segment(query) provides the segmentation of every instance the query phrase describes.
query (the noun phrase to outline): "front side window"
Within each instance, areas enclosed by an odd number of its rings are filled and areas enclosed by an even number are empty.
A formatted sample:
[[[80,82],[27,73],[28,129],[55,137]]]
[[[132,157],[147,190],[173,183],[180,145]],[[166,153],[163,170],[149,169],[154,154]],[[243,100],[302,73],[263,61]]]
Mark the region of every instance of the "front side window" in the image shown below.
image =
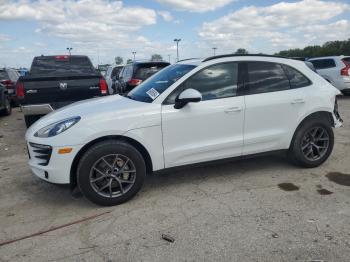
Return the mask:
[[[202,101],[228,97],[237,96],[238,69],[238,63],[232,62],[234,63],[224,63],[210,66],[198,72],[192,76],[179,86],[167,99],[166,104],[171,104],[175,103],[175,99],[182,91],[190,88],[194,89],[198,91],[202,94]]]
[[[245,85],[247,86],[250,94],[255,94],[280,91],[290,89],[289,81],[280,64],[269,62],[263,62],[255,61],[253,62],[247,62],[247,68],[248,72],[247,81]]]
[[[285,65],[283,65],[283,69],[284,69],[290,82],[291,89],[292,88],[299,88],[303,87],[308,86],[311,84],[311,81],[305,76],[301,73],[295,69],[289,66]]]

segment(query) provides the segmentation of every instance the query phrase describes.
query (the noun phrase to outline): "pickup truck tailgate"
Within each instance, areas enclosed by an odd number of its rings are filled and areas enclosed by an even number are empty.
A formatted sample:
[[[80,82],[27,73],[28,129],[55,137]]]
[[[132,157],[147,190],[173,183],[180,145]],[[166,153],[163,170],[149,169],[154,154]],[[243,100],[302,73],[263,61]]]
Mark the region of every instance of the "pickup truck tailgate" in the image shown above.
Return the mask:
[[[50,104],[54,109],[73,102],[102,95],[99,87],[99,83],[101,76],[97,75],[83,75],[79,76],[73,75],[75,76],[57,77],[32,77],[24,79],[25,100],[23,104],[39,104],[44,102]]]

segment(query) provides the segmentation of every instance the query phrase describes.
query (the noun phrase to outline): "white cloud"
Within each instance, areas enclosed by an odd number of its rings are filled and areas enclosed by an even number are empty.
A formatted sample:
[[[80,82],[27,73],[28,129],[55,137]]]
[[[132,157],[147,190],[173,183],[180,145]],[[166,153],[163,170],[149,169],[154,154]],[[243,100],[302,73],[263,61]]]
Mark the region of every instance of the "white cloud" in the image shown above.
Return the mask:
[[[180,11],[201,12],[203,12],[212,11],[222,7],[236,0],[157,0],[158,2],[166,5]]]
[[[160,16],[165,20],[163,21],[170,22],[174,19],[170,12],[168,11],[159,11],[157,12],[159,16]]]
[[[38,21],[39,27],[35,32],[61,37],[73,42],[78,41],[91,42],[112,41],[116,44],[124,43],[125,40],[130,40],[129,35],[145,26],[155,24],[156,22],[156,12],[151,9],[140,7],[124,7],[122,2],[118,1],[98,0],[42,0],[36,1],[22,0],[17,2],[11,1],[3,1],[0,5],[0,20],[33,20]]]
[[[341,20],[337,22],[329,22],[339,15],[350,10],[349,5],[344,3],[315,0],[303,0],[298,2],[292,3],[283,2],[269,6],[263,7],[252,6],[243,8],[220,18],[214,21],[204,23],[199,31],[199,37],[209,45],[215,45],[228,50],[234,50],[239,47],[250,48],[255,48],[260,42],[260,46],[265,45],[265,50],[255,50],[259,52],[274,51],[283,48],[292,48],[305,46],[311,43],[321,43],[325,41],[338,39],[342,40],[350,37],[349,20]]]

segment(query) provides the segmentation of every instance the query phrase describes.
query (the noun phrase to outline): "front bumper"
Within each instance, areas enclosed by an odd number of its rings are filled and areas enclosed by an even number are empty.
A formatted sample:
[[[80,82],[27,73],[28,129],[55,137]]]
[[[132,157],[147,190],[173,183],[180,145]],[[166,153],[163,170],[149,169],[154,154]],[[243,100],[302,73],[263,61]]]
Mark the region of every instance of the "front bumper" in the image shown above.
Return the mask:
[[[27,145],[28,147],[29,161],[29,165],[33,173],[40,178],[44,180],[52,183],[63,184],[70,184],[70,173],[72,164],[74,159],[76,155],[83,146],[69,146],[73,150],[69,153],[65,154],[59,154],[58,150],[62,148],[64,147],[50,147],[51,153],[47,162],[47,164],[43,165],[43,158],[48,158],[45,155],[37,150],[39,144],[34,144],[28,141]],[[48,147],[48,145],[41,145]]]
[[[22,111],[24,115],[45,115],[53,111],[53,109],[50,104],[37,104],[35,105],[25,105],[21,106]]]

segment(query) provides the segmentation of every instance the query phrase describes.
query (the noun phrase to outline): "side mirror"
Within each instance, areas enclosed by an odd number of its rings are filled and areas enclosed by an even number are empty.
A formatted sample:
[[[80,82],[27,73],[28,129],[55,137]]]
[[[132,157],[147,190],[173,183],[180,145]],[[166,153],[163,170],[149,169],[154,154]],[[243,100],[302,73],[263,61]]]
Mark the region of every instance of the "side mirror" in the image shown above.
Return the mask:
[[[180,109],[184,107],[187,104],[191,102],[199,102],[202,100],[202,96],[200,92],[194,89],[190,89],[187,89],[181,92],[177,98],[175,99],[175,103],[174,108],[176,109]]]

